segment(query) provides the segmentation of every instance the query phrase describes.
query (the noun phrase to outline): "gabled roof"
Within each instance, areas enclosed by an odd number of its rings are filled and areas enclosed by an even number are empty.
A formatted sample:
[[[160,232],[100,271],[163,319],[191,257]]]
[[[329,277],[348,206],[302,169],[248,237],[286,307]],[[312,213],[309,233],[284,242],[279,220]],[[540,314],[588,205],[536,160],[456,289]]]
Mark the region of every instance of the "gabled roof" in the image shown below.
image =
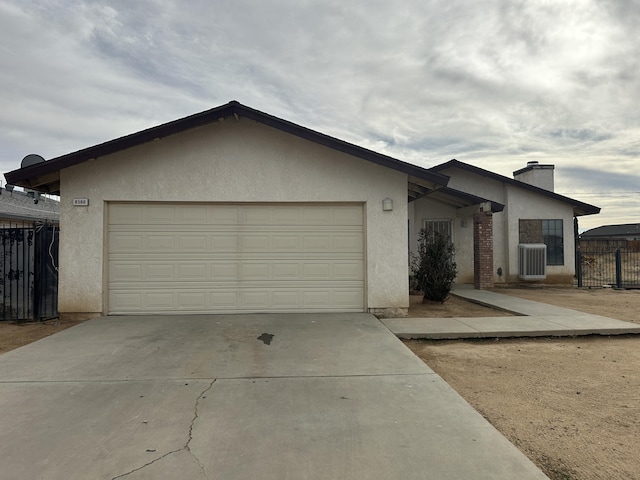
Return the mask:
[[[640,226],[639,222],[634,224],[629,224],[607,225],[598,227],[588,230],[581,234],[581,238],[601,238],[605,237],[610,238],[634,236],[640,237]]]
[[[78,164],[101,157],[191,129],[214,123],[231,116],[244,117],[327,147],[407,174],[412,184],[429,191],[447,184],[448,177],[435,171],[416,166],[335,138],[248,107],[236,101],[232,101],[227,104],[199,113],[122,137],[55,158],[48,161],[9,172],[4,175],[8,183],[52,194],[60,195],[60,170]]]
[[[594,206],[529,184],[477,167],[473,166],[454,159],[431,168],[431,170],[439,173],[450,168],[456,168],[499,181],[543,196],[572,206],[575,216],[596,214],[600,212],[600,207]]]
[[[4,188],[0,187],[0,219],[34,221],[38,220],[55,223],[59,223],[59,202],[50,198],[44,197],[37,198],[34,192],[24,192],[16,190],[11,191]]]

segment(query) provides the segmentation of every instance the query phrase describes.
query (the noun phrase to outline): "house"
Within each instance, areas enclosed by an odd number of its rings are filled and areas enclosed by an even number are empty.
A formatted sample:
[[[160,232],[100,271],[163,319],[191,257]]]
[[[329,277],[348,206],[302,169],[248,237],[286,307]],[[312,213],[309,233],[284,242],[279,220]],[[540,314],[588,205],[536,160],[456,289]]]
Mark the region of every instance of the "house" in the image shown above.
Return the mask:
[[[9,183],[61,196],[61,235],[58,309],[62,316],[90,317],[102,314],[187,313],[372,311],[408,308],[408,251],[407,208],[409,200],[447,185],[447,176],[344,142],[231,101],[223,106],[5,174]],[[441,199],[464,205],[485,200],[450,190]]]
[[[0,187],[0,228],[11,228],[30,227],[36,222],[46,223],[56,225],[59,223],[59,202],[46,196],[42,196],[33,190],[29,191],[24,191],[15,190],[11,184],[4,187]]]
[[[636,241],[640,240],[640,223],[630,224],[607,225],[594,228],[583,232],[580,236],[580,240],[621,240]]]
[[[227,313],[254,312],[357,312],[388,313],[409,308],[408,255],[416,233],[416,219],[458,218],[452,235],[459,245],[459,254],[476,274],[463,277],[480,287],[492,286],[494,263],[486,254],[494,243],[502,248],[504,241],[492,236],[491,215],[502,215],[508,197],[496,198],[492,189],[466,189],[463,181],[450,186],[449,172],[421,168],[297,125],[234,102],[40,163],[32,164],[6,174],[8,183],[61,196],[61,235],[58,309],[62,316],[89,317],[106,314]],[[535,196],[557,200],[552,192]],[[431,204],[438,212],[425,212]],[[475,242],[462,234],[469,231]]]
[[[412,250],[416,248],[417,230],[427,227],[449,234],[455,243],[458,269],[457,283],[472,283],[477,275],[478,262],[484,269],[484,284],[522,282],[521,245],[546,244],[546,272],[538,278],[547,283],[571,284],[575,273],[575,246],[577,229],[574,225],[574,218],[599,213],[600,208],[554,193],[554,166],[530,162],[524,168],[513,172],[514,178],[504,176],[455,160],[434,167],[430,170],[450,177],[446,188],[452,188],[493,201],[492,214],[473,212],[468,208],[447,207],[440,204],[428,193],[414,202],[410,207]],[[485,246],[475,241],[471,232],[474,223],[479,221],[486,222],[486,228],[492,230],[492,240]],[[496,208],[497,203],[505,208]]]

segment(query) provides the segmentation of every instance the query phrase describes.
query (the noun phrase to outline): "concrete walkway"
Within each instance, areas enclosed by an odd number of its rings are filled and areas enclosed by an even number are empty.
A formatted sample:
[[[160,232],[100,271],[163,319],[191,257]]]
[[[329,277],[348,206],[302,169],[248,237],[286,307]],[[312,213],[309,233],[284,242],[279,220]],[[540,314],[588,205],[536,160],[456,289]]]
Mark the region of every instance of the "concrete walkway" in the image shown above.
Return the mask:
[[[94,319],[0,356],[0,477],[4,480],[44,479],[51,480],[249,480],[340,480],[504,479],[545,480],[545,475],[371,314],[254,315],[105,317]]]
[[[465,317],[443,318],[399,318],[382,320],[387,327],[400,338],[411,339],[453,339],[476,338],[516,337],[602,335],[640,334],[640,325],[590,314],[485,290],[477,290],[469,285],[457,285],[452,293],[473,302],[510,312],[516,315],[511,317],[489,317],[469,318]]]

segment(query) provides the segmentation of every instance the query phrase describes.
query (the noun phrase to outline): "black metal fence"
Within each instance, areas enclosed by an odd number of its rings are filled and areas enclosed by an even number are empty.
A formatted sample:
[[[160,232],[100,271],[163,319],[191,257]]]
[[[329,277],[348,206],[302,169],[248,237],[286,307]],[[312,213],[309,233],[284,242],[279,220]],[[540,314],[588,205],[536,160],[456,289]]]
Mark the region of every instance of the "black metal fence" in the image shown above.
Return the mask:
[[[59,230],[57,226],[34,224],[29,227],[21,226],[0,228],[0,320],[41,320],[57,317],[58,266],[58,252]]]
[[[578,250],[577,269],[578,287],[598,287],[609,286],[619,288],[630,289],[640,288],[640,251],[631,250],[619,248],[613,251],[594,250],[592,251]]]

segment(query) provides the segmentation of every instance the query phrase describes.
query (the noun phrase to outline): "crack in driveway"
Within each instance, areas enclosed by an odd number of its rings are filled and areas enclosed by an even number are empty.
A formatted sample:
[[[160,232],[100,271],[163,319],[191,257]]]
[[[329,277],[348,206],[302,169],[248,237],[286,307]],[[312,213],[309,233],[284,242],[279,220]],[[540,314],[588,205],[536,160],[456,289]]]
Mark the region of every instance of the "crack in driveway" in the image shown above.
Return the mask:
[[[201,400],[203,399],[207,392],[211,390],[217,379],[214,379],[200,394],[196,399],[194,407],[194,414],[189,426],[187,441],[183,447],[170,451],[137,468],[125,473],[112,477],[112,480],[120,479],[142,470],[158,462],[171,455],[184,451],[188,452],[197,462],[202,473],[207,480],[209,479],[204,467],[199,458],[191,451],[190,444],[193,438],[193,429],[196,421],[199,415],[199,405]]]

